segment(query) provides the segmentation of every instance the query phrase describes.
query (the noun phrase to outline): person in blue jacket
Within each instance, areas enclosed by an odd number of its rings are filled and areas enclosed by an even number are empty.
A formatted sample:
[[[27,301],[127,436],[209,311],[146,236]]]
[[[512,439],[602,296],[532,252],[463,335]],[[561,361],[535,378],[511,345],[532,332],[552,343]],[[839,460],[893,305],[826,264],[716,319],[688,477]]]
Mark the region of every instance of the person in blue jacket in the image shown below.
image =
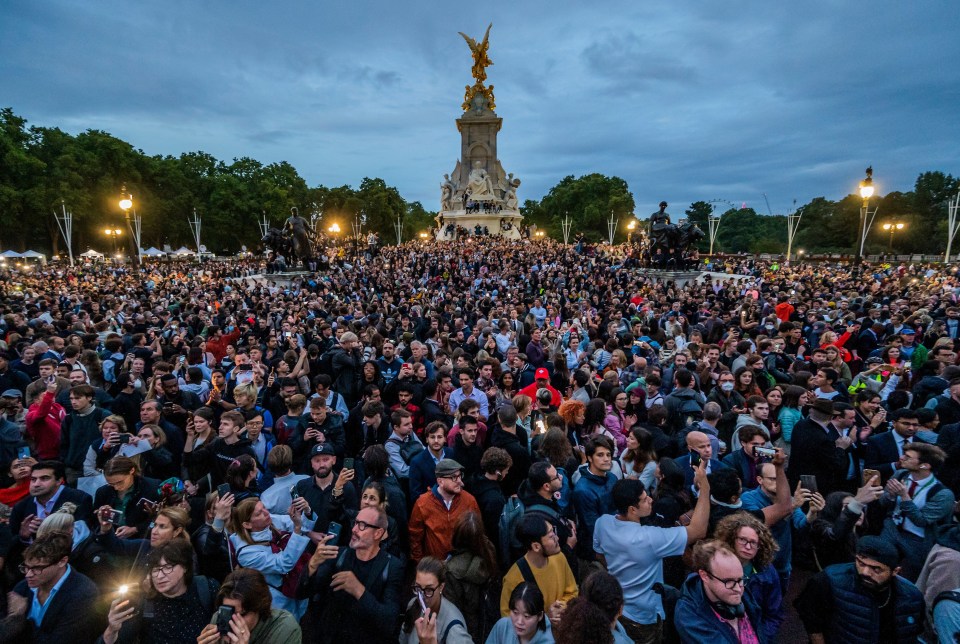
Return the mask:
[[[448,429],[443,421],[433,421],[427,425],[424,431],[426,448],[410,460],[409,474],[410,494],[410,502],[415,502],[417,498],[432,487],[436,482],[435,468],[437,463],[444,458],[452,458],[453,449],[446,447],[446,436]]]
[[[717,525],[714,536],[736,554],[742,565],[746,593],[757,605],[761,612],[764,632],[773,641],[784,618],[783,601],[780,578],[773,561],[779,546],[766,525],[755,517],[745,512],[739,512],[723,518]]]
[[[597,558],[593,550],[593,527],[599,517],[605,514],[615,514],[616,510],[612,496],[612,489],[618,479],[610,473],[613,461],[614,445],[612,440],[602,434],[587,441],[585,447],[587,462],[578,469],[579,478],[574,485],[573,500],[578,520],[579,530],[577,545],[577,555],[591,562]]]
[[[773,641],[766,636],[760,609],[745,590],[742,564],[736,554],[720,541],[712,540],[698,543],[693,549],[693,573],[683,582],[681,594],[674,611],[674,623],[682,644],[702,644],[707,641],[713,644],[736,644],[756,641],[763,644]]]

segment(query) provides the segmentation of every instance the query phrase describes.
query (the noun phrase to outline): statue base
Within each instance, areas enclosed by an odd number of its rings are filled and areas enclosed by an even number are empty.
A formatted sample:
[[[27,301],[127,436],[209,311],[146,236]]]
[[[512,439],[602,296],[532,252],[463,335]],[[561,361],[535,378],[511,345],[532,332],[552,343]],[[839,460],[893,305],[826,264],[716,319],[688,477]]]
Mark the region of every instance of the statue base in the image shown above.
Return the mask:
[[[498,212],[468,212],[462,208],[458,210],[442,211],[437,218],[437,227],[435,231],[435,237],[437,241],[451,241],[457,239],[456,228],[457,226],[467,229],[467,234],[461,231],[461,235],[476,236],[476,226],[488,229],[490,236],[497,236],[515,239],[521,239],[520,225],[524,217],[517,210],[502,210]],[[443,226],[439,225],[441,216],[443,220]],[[503,224],[509,224],[508,228],[504,229]],[[449,228],[452,223],[455,229]]]
[[[708,278],[714,282],[723,282],[732,279],[736,281],[753,280],[752,276],[697,270],[673,270],[640,268],[636,271],[639,276],[646,277],[660,283],[673,282],[678,286],[683,287],[692,282],[703,282]]]
[[[267,273],[257,276],[252,276],[253,279],[258,279],[268,283],[272,282],[281,287],[290,287],[296,282],[303,282],[316,274],[307,270],[292,270],[278,273]]]

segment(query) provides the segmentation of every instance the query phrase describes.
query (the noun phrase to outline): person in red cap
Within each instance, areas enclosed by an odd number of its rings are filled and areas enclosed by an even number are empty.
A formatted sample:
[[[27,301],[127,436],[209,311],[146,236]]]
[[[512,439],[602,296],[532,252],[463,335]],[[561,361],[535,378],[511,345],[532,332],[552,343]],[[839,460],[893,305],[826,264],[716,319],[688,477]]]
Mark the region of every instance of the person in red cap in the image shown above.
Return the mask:
[[[534,401],[538,400],[536,394],[539,389],[548,389],[551,393],[551,406],[558,407],[562,401],[562,397],[559,391],[550,385],[550,374],[546,368],[541,367],[535,370],[535,379],[533,383],[522,389],[517,393],[528,396]]]

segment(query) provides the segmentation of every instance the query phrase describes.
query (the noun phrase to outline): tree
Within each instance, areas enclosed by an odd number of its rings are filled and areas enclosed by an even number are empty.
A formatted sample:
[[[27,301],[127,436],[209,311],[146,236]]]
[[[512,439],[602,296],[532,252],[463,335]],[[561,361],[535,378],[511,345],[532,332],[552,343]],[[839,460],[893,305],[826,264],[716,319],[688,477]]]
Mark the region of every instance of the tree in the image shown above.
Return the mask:
[[[536,205],[527,200],[521,210],[525,216],[530,215],[531,219],[526,223],[550,222],[549,231],[554,237],[562,230],[561,223],[568,213],[572,221],[573,231],[582,232],[590,239],[596,241],[607,238],[607,221],[611,213],[622,222],[634,211],[634,200],[626,182],[618,177],[610,177],[597,173],[575,178],[571,175],[564,178]]]

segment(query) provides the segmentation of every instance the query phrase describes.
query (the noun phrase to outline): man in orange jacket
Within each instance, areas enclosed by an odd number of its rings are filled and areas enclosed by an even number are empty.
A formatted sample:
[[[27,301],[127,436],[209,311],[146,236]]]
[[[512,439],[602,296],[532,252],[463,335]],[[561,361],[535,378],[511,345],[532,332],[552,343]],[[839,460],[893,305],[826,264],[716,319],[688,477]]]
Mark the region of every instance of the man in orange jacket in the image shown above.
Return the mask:
[[[452,549],[452,539],[455,527],[459,518],[466,513],[473,512],[480,518],[481,514],[475,498],[463,489],[463,468],[456,460],[445,458],[436,463],[437,484],[418,498],[415,503],[409,524],[410,546],[410,558],[416,562],[428,555],[444,561]]]

